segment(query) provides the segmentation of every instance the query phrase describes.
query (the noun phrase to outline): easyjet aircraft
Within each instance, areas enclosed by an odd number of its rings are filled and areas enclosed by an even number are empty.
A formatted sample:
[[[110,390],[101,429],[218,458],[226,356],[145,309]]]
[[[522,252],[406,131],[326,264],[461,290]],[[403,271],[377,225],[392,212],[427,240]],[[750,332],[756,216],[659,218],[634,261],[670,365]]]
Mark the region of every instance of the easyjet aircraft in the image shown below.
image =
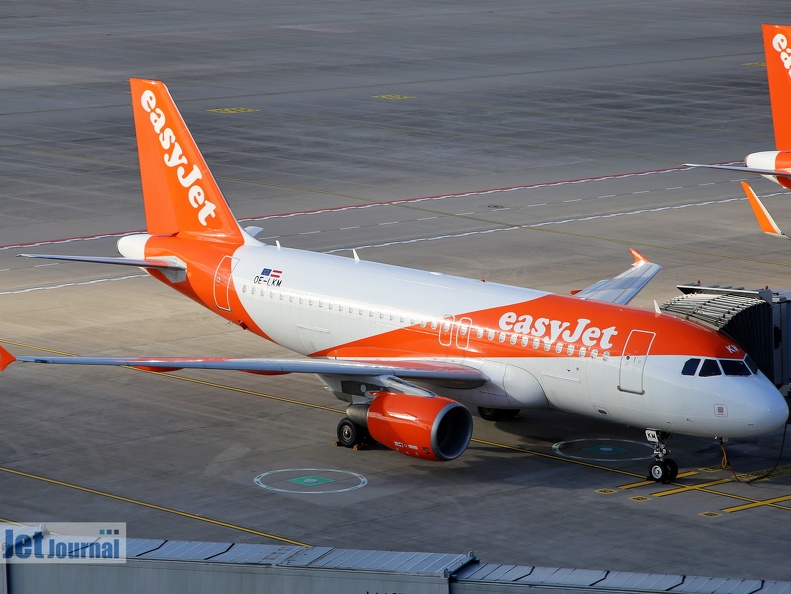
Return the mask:
[[[791,110],[789,106],[791,102],[791,26],[764,24],[762,27],[776,148],[777,150],[752,153],[745,157],[745,167],[724,165],[686,164],[690,166],[723,169],[761,175],[791,190]]]
[[[666,439],[673,433],[724,438],[752,437],[783,426],[789,411],[779,392],[732,339],[705,327],[665,314],[626,305],[660,268],[633,251],[635,262],[626,272],[568,296],[365,261],[356,256],[347,258],[260,243],[239,226],[162,82],[132,79],[131,88],[148,233],[125,236],[117,242],[122,258],[27,255],[37,257],[135,266],[244,329],[308,357],[296,360],[66,357],[16,357],[25,362],[132,366],[157,371],[191,368],[237,370],[261,374],[316,373],[339,399],[348,403],[347,414],[337,427],[338,441],[349,448],[369,437],[403,454],[430,460],[452,460],[468,447],[473,429],[468,404],[488,420],[507,419],[521,409],[553,408],[643,428],[656,451],[649,475],[660,482],[674,479],[679,467],[667,456]],[[5,350],[0,369],[15,359]]]

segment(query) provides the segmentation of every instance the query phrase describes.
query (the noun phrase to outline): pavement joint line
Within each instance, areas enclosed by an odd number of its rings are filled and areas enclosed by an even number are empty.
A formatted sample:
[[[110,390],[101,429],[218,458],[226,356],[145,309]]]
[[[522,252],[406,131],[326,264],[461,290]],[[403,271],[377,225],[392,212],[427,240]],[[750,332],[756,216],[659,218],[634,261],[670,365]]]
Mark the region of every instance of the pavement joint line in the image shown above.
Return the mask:
[[[212,524],[290,544],[297,546],[311,546],[305,543],[257,530],[200,515],[150,503],[71,483],[1,466],[0,471],[7,473],[77,490],[136,505]]]

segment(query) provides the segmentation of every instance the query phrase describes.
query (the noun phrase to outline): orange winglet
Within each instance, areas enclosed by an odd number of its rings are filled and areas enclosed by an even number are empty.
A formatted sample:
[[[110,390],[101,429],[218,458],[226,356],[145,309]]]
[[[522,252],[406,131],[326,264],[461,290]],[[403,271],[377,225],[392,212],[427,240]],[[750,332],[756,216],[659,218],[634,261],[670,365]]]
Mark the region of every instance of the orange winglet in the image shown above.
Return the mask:
[[[748,183],[741,182],[742,187],[762,231],[770,235],[780,237],[784,237],[784,235]]]
[[[5,370],[7,366],[17,360],[11,353],[1,346],[0,347],[0,371]]]
[[[632,254],[635,261],[635,265],[641,265],[639,264],[649,263],[650,261],[641,254],[633,248],[629,248],[630,253]]]

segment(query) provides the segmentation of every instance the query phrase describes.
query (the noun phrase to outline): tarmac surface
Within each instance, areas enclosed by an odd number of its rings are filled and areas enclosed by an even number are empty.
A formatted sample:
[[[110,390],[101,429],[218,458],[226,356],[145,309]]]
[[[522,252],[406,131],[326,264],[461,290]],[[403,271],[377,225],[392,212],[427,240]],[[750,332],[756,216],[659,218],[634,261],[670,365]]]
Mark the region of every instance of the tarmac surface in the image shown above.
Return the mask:
[[[678,294],[678,283],[791,288],[791,245],[761,234],[732,172],[684,169],[681,162],[724,163],[774,146],[759,24],[789,22],[788,2],[501,1],[481,2],[207,2],[164,3],[43,2],[6,5],[0,44],[0,340],[14,354],[54,353],[154,356],[293,356],[232,326],[134,269],[18,259],[25,252],[114,255],[117,236],[145,228],[127,78],[158,78],[167,84],[233,209],[264,241],[367,259],[561,292],[578,289],[628,268],[631,246],[665,268],[632,304],[649,308]],[[11,365],[0,377],[0,518],[12,521],[126,521],[130,537],[304,544],[350,548],[474,553],[491,562],[791,581],[791,454],[781,432],[756,440],[732,440],[727,451],[737,474],[768,470],[781,456],[776,477],[746,484],[723,467],[717,441],[677,436],[670,443],[682,473],[672,486],[644,482],[651,452],[641,430],[548,411],[528,412],[515,422],[487,423],[476,416],[473,443],[458,460],[441,464],[415,461],[383,448],[355,451],[332,446],[343,407],[311,376],[266,377],[222,372],[155,374],[130,369]],[[760,177],[752,184],[780,224],[791,228],[790,195]]]

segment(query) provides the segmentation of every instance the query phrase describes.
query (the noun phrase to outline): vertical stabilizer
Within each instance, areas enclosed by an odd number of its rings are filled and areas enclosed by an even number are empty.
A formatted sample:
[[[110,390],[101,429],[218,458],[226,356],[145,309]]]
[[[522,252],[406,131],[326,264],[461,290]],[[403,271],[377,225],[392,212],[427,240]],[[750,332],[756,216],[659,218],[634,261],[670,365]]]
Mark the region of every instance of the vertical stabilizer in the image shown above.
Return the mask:
[[[165,85],[157,80],[130,79],[130,83],[139,157],[147,230],[152,235],[174,235],[242,245],[244,236]]]
[[[762,26],[771,104],[776,146],[778,150],[791,150],[791,26],[765,24]]]

